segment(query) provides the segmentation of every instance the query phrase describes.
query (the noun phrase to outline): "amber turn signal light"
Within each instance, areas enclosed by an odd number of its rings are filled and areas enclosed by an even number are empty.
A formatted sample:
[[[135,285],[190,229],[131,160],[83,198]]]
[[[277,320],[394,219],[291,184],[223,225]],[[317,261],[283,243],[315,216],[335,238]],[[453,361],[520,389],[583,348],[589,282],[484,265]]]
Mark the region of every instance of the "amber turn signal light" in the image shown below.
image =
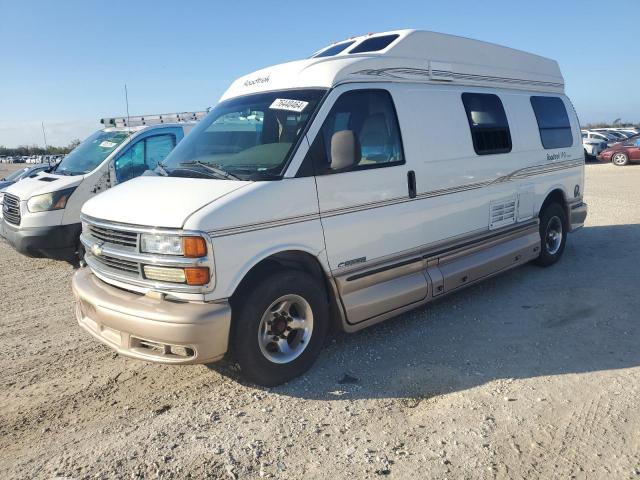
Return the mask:
[[[189,285],[200,286],[205,285],[209,282],[210,276],[208,267],[188,267],[184,268],[184,272],[187,284]]]
[[[204,257],[207,253],[207,249],[206,244],[204,238],[197,236],[188,236],[183,238],[183,255],[186,257],[195,258]]]

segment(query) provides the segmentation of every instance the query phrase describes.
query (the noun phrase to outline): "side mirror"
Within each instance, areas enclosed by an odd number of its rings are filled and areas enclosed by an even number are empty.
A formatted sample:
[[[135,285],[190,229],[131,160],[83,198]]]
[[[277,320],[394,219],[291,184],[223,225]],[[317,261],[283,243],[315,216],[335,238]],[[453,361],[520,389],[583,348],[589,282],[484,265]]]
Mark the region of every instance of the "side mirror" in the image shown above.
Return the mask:
[[[352,130],[344,130],[333,133],[331,140],[331,170],[340,170],[351,167],[357,163],[360,159],[360,148],[357,140]]]

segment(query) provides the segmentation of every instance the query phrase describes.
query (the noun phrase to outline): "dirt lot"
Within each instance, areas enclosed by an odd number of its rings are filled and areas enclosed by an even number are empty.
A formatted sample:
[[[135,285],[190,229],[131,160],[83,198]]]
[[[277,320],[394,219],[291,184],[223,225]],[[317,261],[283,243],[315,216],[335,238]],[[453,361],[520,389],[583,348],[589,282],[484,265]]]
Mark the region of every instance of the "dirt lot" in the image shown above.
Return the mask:
[[[0,241],[0,478],[381,478],[640,478],[640,297],[638,293],[640,257],[640,167],[587,166],[587,201],[591,208],[586,228],[570,237],[563,261],[549,269],[526,266],[355,335],[338,335],[331,340],[313,369],[304,377],[278,388],[262,389],[244,384],[226,367],[166,367],[123,358],[97,343],[76,326],[70,287],[71,267],[59,262],[24,258]]]

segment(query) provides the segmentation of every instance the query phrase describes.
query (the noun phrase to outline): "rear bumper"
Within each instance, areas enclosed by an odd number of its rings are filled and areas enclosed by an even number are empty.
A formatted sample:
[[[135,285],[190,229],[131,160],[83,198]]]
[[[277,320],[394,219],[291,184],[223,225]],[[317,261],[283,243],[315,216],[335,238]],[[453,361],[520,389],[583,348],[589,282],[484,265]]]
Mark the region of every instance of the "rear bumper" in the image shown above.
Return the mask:
[[[232,309],[228,303],[199,303],[173,302],[134,293],[116,288],[100,280],[87,267],[79,270],[73,275],[72,286],[76,302],[76,317],[80,326],[98,340],[126,356],[148,361],[170,364],[193,364],[208,363],[221,359],[227,351]]]
[[[31,228],[25,228],[13,225],[4,220],[0,220],[1,235],[19,252],[30,257],[45,257],[60,260],[73,261],[75,258],[75,254],[81,229],[81,224],[60,225]]]
[[[588,211],[588,206],[585,202],[581,202],[569,206],[570,233],[582,227],[586,219]]]

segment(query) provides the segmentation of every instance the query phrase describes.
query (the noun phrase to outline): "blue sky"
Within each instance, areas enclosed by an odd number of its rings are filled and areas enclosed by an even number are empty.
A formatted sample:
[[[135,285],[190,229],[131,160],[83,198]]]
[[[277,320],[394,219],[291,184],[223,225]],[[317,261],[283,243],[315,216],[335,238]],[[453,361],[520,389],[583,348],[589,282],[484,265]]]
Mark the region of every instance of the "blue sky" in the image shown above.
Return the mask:
[[[43,144],[40,122],[44,122],[50,144],[62,145],[74,138],[83,138],[99,127],[99,117],[124,114],[123,84],[128,84],[131,115],[196,110],[213,105],[233,78],[268,65],[304,57],[326,44],[359,34],[402,28],[416,28],[460,35],[493,42],[554,58],[560,62],[568,89],[582,123],[620,118],[640,122],[640,57],[637,52],[640,11],[640,0],[616,0],[615,4],[586,0],[497,0],[325,1],[321,2],[249,1],[181,1],[151,0],[101,2],[72,0],[59,1],[0,0],[0,145]]]

